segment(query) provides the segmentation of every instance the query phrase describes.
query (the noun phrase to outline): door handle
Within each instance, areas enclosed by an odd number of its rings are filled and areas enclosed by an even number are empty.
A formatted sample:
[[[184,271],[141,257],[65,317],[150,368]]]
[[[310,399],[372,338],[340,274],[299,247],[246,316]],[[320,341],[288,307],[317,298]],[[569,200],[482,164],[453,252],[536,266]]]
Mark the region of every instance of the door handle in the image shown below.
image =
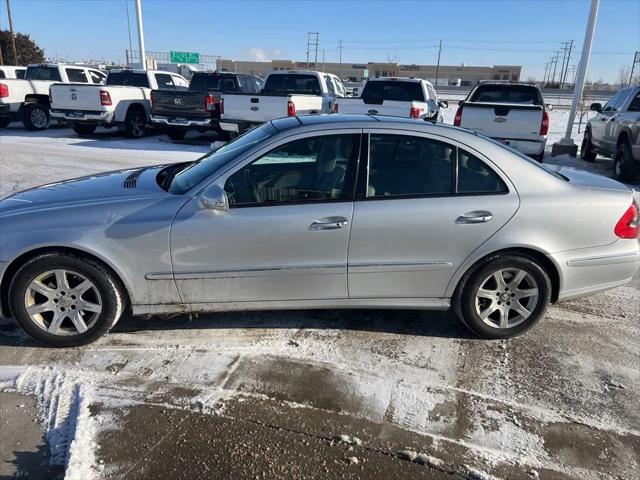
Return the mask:
[[[317,220],[312,223],[309,228],[311,230],[328,230],[339,229],[343,228],[349,224],[348,220],[343,217],[328,217],[323,219]]]
[[[468,212],[458,217],[455,222],[457,224],[471,224],[486,223],[492,219],[492,213],[488,211],[471,211],[473,212]]]

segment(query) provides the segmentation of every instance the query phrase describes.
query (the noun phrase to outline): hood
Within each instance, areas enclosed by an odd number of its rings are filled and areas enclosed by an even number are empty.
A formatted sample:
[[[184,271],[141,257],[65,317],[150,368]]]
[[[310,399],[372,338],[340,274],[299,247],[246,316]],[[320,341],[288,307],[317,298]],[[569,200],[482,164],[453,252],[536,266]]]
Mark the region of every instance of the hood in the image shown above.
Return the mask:
[[[154,166],[108,172],[49,184],[19,192],[4,199],[0,200],[0,215],[13,214],[27,210],[31,211],[54,208],[67,208],[82,205],[101,204],[138,199],[147,196],[170,195],[156,183],[156,175],[163,166]]]
[[[622,191],[631,193],[632,189],[624,184],[612,179],[599,174],[587,172],[583,170],[579,170],[572,167],[552,165],[545,165],[546,168],[563,176],[568,179],[571,185],[585,188],[589,188],[605,190]]]

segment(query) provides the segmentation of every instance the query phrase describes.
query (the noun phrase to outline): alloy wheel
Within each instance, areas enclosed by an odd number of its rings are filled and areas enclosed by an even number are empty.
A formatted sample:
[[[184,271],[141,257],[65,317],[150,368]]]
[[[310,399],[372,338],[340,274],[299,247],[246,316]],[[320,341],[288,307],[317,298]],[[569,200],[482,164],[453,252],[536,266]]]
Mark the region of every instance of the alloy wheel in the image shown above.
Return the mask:
[[[57,269],[44,272],[30,282],[25,292],[24,303],[27,314],[33,323],[50,334],[65,336],[79,335],[86,332],[94,326],[102,312],[102,301],[100,293],[94,283],[85,276],[77,272],[66,269]]]
[[[34,108],[30,114],[30,118],[32,125],[38,129],[42,129],[46,128],[48,120],[47,121],[47,116],[45,112],[42,108]]]
[[[515,327],[526,321],[532,314],[538,302],[539,295],[538,284],[531,274],[521,268],[503,268],[492,273],[483,280],[475,296],[475,305],[478,316],[484,323],[494,328],[502,329]]]

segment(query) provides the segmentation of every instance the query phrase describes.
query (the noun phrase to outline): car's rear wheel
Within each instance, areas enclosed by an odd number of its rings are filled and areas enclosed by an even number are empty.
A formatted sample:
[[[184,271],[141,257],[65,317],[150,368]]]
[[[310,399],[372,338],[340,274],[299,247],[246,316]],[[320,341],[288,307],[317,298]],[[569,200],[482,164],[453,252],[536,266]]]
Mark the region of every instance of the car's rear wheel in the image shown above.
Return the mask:
[[[68,254],[51,253],[38,256],[29,261],[19,269],[12,281],[9,289],[11,313],[23,330],[36,340],[55,347],[72,347],[86,344],[94,341],[108,331],[119,319],[123,310],[123,295],[117,280],[109,270],[94,261]]]
[[[508,338],[523,333],[535,325],[544,315],[551,296],[551,284],[548,274],[533,258],[510,254],[495,256],[472,271],[464,282],[462,290],[454,300],[454,305],[463,322],[474,332],[485,338]]]
[[[592,143],[591,134],[590,130],[586,130],[584,134],[583,139],[581,146],[580,155],[583,160],[589,162],[594,162],[596,158],[597,154],[594,152]]]
[[[613,166],[615,179],[624,182],[632,182],[634,179],[637,172],[634,165],[630,146],[626,143],[621,143],[617,148]]]
[[[72,125],[72,127],[75,133],[82,136],[83,135],[90,135],[94,133],[97,127],[97,125],[85,124],[76,123]]]
[[[138,108],[132,108],[127,114],[125,121],[125,132],[128,137],[133,138],[140,138],[144,136],[146,132],[146,116],[143,110]]]
[[[44,130],[49,126],[50,118],[49,110],[43,105],[38,103],[29,103],[24,107],[23,114],[23,124],[26,129],[31,130]]]
[[[186,130],[174,128],[170,129],[169,128],[166,132],[170,139],[178,141],[184,139],[186,132]]]

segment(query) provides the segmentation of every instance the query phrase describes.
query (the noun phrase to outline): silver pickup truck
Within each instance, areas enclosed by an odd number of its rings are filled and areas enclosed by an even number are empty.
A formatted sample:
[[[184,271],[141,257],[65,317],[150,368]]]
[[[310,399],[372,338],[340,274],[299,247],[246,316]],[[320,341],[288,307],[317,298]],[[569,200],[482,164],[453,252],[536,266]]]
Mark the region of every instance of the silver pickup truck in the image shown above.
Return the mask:
[[[631,86],[620,90],[603,106],[599,103],[593,103],[590,109],[598,113],[587,124],[581,148],[581,158],[586,161],[591,162],[595,161],[597,153],[614,159],[613,169],[615,178],[622,181],[631,182],[640,171],[640,86]]]

